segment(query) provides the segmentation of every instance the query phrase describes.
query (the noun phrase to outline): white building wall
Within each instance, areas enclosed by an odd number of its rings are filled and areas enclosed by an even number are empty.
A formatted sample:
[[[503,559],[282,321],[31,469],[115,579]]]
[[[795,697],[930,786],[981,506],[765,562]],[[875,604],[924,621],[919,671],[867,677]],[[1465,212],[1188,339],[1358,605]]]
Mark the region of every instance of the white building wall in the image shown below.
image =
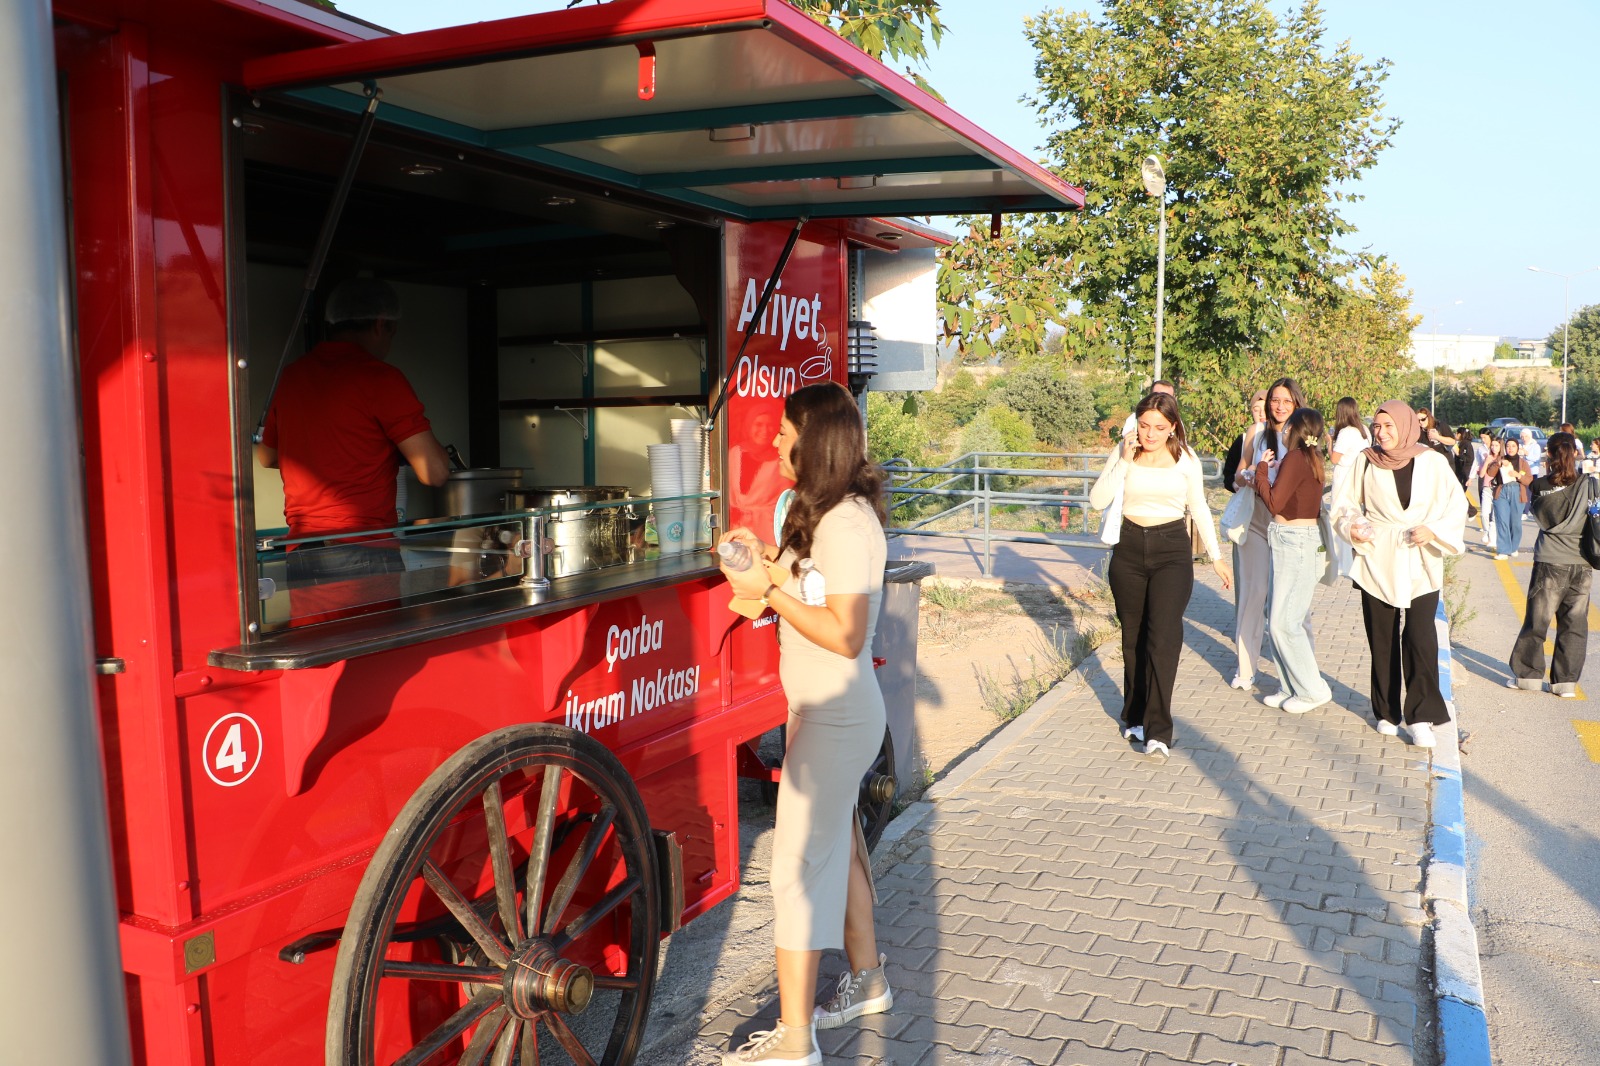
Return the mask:
[[[1496,345],[1501,339],[1497,336],[1450,334],[1435,334],[1431,332],[1412,332],[1410,339],[1409,355],[1415,365],[1422,369],[1433,369],[1458,373],[1479,370],[1492,362]]]

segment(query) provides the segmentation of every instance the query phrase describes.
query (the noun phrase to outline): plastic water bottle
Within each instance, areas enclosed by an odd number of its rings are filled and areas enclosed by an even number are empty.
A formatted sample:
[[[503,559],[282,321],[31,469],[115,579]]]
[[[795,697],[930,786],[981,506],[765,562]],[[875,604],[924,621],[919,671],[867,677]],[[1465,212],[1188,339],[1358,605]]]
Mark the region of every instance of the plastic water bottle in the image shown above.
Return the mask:
[[[753,555],[747,546],[737,541],[729,541],[718,545],[717,552],[724,563],[730,570],[741,571],[750,569],[754,564]]]

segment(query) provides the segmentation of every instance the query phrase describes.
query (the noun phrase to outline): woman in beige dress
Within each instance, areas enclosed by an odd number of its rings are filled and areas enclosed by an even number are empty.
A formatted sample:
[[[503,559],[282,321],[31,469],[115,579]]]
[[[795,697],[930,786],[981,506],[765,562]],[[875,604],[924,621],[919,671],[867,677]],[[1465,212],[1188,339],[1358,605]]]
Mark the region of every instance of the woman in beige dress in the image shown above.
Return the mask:
[[[826,383],[804,387],[788,397],[776,441],[782,473],[797,482],[778,546],[769,545],[747,527],[731,530],[721,540],[740,542],[781,573],[762,565],[723,572],[737,597],[761,601],[779,617],[780,675],[789,705],[786,753],[778,798],[772,872],[780,1020],[773,1030],[756,1032],[744,1046],[724,1056],[725,1066],[812,1066],[821,1062],[814,1029],[838,1027],[863,1015],[888,1010],[893,1001],[876,943],[870,864],[855,809],[860,782],[882,744],[886,715],[871,663],[871,646],[881,599],[886,548],[882,472],[867,459],[864,429],[855,402],[842,386]],[[822,951],[843,947],[850,966],[827,1004],[816,1006],[816,984]]]

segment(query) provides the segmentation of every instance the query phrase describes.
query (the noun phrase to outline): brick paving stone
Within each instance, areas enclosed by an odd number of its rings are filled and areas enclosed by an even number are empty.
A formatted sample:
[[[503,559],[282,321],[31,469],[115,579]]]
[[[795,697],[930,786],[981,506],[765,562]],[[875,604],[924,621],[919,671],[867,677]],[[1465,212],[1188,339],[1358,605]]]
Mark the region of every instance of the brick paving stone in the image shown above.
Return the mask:
[[[879,927],[897,997],[896,1009],[847,1035],[828,1035],[829,1058],[873,1066],[1022,1066],[1029,1063],[1238,1064],[1292,1066],[1326,1059],[1379,1066],[1410,1061],[1412,1038],[1422,1023],[1417,999],[1424,915],[1419,893],[1428,812],[1429,766],[1411,750],[1376,737],[1365,697],[1368,671],[1358,596],[1349,588],[1318,589],[1314,610],[1320,666],[1341,693],[1342,712],[1286,717],[1225,686],[1233,671],[1231,598],[1201,569],[1185,621],[1187,644],[1175,688],[1176,742],[1173,758],[1160,765],[1135,755],[1115,733],[1121,650],[1109,644],[1045,699],[1032,723],[996,735],[1004,749],[934,805],[881,873]],[[708,1040],[754,1026],[775,1011],[771,982],[762,993],[714,1008],[704,1030]],[[1276,684],[1262,665],[1266,691]]]
[[[1321,1028],[1333,1033],[1341,1033],[1363,1040],[1369,1039],[1375,1028],[1375,1020],[1369,1013],[1346,1013],[1314,1007],[1308,1004],[1295,1004],[1291,1023],[1298,1028]]]
[[[1169,1033],[1188,1033],[1198,1035],[1209,1035],[1225,1041],[1237,1041],[1242,1038],[1247,1024],[1247,1019],[1197,1013],[1177,1006],[1169,1010],[1161,1031]]]
[[[1057,1066],[1141,1066],[1145,1057],[1143,1052],[1127,1050],[1116,1050],[1088,1045],[1078,1041],[1067,1041],[1059,1055],[1053,1062]]]
[[[1279,1046],[1271,1043],[1248,1043],[1219,1039],[1214,1036],[1204,1035],[1199,1038],[1189,1061],[1195,1064],[1227,1064],[1231,1066],[1277,1066],[1281,1050]]]
[[[1323,1029],[1279,1026],[1253,1019],[1246,1023],[1243,1042],[1247,1044],[1262,1044],[1280,1048],[1295,1047],[1312,1054],[1322,1053],[1327,1047],[1329,1032]]]
[[[1335,1032],[1329,1050],[1330,1057],[1365,1063],[1371,1066],[1412,1066],[1414,1059],[1411,1045],[1383,1044],[1360,1040]]]

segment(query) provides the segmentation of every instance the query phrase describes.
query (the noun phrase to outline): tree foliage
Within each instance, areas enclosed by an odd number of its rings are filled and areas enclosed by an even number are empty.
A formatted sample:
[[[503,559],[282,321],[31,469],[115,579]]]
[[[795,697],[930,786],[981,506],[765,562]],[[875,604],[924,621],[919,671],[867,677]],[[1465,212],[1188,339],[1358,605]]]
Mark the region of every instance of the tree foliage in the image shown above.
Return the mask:
[[[1568,364],[1570,368],[1593,374],[1600,374],[1600,303],[1580,308],[1573,314],[1567,339]],[[1563,348],[1563,327],[1558,323],[1546,341],[1552,352],[1552,364],[1560,367]]]
[[[879,463],[896,458],[906,459],[912,466],[924,465],[925,454],[930,442],[924,423],[913,414],[907,413],[902,395],[895,393],[869,392],[867,396],[867,441],[869,458]]]
[[[1180,378],[1185,411],[1201,426],[1237,408],[1246,367],[1268,349],[1294,311],[1344,300],[1338,281],[1358,263],[1336,243],[1352,231],[1339,212],[1351,186],[1390,143],[1398,123],[1384,115],[1381,92],[1388,61],[1367,61],[1346,43],[1329,46],[1316,0],[1280,20],[1264,0],[1106,0],[1101,17],[1055,11],[1027,20],[1026,31],[1036,51],[1037,95],[1031,100],[1048,130],[1049,161],[1063,177],[1086,188],[1086,207],[1076,214],[1043,214],[1007,222],[998,241],[976,230],[946,254],[946,326],[968,349],[981,354],[997,321],[1021,329],[1054,321],[1066,330],[1069,353],[1106,352],[1128,371],[1143,371],[1152,361],[1157,207],[1140,187],[1140,163],[1147,154],[1161,155],[1168,177],[1167,303],[1164,324],[1165,376]]]
[[[927,59],[929,41],[936,46],[942,38],[945,27],[939,19],[939,0],[789,0],[797,7],[828,26],[872,56],[881,60],[908,60],[919,64]],[[922,79],[913,73],[913,77],[921,84]]]
[[[998,379],[990,390],[993,400],[1015,411],[1029,421],[1040,444],[1048,448],[1063,449],[1076,437],[1095,428],[1097,418],[1093,395],[1083,382],[1036,357]]]

